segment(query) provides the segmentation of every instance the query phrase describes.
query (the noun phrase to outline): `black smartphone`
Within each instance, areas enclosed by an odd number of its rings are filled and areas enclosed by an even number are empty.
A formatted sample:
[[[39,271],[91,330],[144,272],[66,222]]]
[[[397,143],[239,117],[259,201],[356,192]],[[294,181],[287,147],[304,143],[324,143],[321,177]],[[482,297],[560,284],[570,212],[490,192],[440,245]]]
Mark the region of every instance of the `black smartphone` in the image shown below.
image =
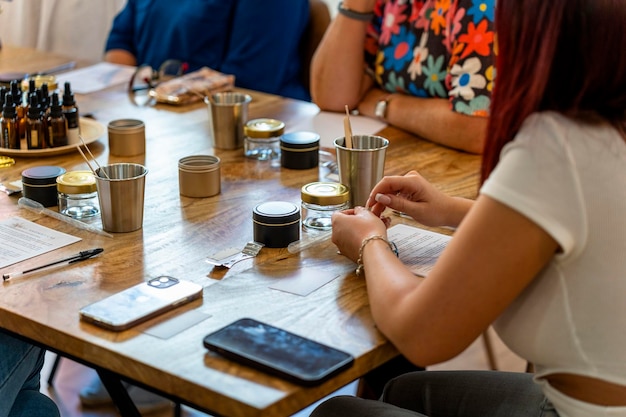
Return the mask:
[[[354,359],[350,354],[273,326],[248,318],[242,318],[206,336],[203,343],[206,348],[230,359],[301,385],[312,386],[320,383],[352,365]]]
[[[84,307],[80,311],[80,317],[84,320],[105,328],[118,331],[127,329],[133,326],[188,302],[201,297],[203,289],[201,285],[167,276],[161,276],[134,286]]]

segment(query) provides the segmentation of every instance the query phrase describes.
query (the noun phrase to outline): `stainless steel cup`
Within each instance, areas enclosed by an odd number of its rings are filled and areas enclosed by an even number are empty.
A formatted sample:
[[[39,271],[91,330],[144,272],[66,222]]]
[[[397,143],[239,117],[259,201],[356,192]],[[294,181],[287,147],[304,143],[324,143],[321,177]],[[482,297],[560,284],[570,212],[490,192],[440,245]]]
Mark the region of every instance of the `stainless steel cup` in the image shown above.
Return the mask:
[[[191,197],[210,197],[219,194],[221,186],[220,169],[220,160],[217,156],[211,155],[195,155],[181,158],[178,163],[179,171],[179,193],[184,196]]]
[[[388,140],[379,136],[367,135],[354,135],[352,138],[352,147],[348,149],[345,145],[345,137],[336,138],[334,142],[336,152],[339,175],[340,182],[348,187],[350,191],[350,201],[351,207],[360,206],[365,206],[370,193],[373,188],[383,177],[386,152],[389,142]]]
[[[100,167],[96,171],[96,182],[100,206],[103,230],[110,232],[130,232],[142,228],[144,205],[145,179],[148,172],[147,168],[139,164],[127,163],[119,163]]]
[[[247,94],[235,92],[219,92],[204,98],[204,100],[208,107],[210,132],[212,136],[213,144],[215,148],[230,150],[243,147],[244,139],[243,128],[248,119],[248,105],[252,98]]]

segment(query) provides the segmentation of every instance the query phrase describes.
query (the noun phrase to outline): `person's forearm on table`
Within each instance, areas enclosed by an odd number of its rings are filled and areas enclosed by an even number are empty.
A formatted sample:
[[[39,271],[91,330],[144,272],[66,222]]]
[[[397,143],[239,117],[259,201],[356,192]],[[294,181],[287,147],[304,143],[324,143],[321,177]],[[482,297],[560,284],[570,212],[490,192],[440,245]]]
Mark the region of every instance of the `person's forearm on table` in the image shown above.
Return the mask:
[[[483,149],[488,119],[484,117],[475,117],[457,113],[451,110],[449,100],[441,98],[422,98],[400,93],[391,94],[377,88],[373,88],[366,93],[358,107],[359,113],[371,117],[375,117],[374,111],[377,102],[387,97],[388,101],[386,116],[386,122],[430,141],[454,148],[478,154],[482,153]]]

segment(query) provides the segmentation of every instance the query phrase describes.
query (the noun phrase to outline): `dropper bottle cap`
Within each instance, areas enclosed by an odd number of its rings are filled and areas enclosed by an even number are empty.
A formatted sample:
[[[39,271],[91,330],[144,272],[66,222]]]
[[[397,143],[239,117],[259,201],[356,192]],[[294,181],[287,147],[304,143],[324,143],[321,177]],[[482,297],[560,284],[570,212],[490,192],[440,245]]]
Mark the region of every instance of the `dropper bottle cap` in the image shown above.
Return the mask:
[[[71,82],[65,82],[64,86],[63,103],[64,106],[71,106],[75,105],[74,95],[73,94],[71,90],[70,83]]]
[[[29,85],[28,91],[29,97],[32,93],[36,92],[36,86],[35,79],[31,78],[30,80],[29,78],[28,87]]]
[[[16,108],[15,103],[14,103],[12,94],[9,92],[10,93],[6,93],[2,112],[2,116],[6,119],[11,119],[15,117],[16,117]]]
[[[57,93],[53,93],[51,97],[52,97],[52,99],[50,107],[50,117],[60,117],[63,115],[62,108],[59,98]]]
[[[18,81],[14,80],[10,82],[10,91],[14,98],[14,102],[17,103],[21,102],[22,98],[22,93],[19,87],[19,85]]]
[[[41,93],[40,102],[41,104],[44,109],[48,107],[50,103],[49,90],[48,85],[47,83],[43,83],[40,89]]]
[[[41,115],[41,107],[38,101],[38,98],[36,93],[32,93],[29,97],[29,102],[28,117],[31,119],[36,119],[40,117]]]

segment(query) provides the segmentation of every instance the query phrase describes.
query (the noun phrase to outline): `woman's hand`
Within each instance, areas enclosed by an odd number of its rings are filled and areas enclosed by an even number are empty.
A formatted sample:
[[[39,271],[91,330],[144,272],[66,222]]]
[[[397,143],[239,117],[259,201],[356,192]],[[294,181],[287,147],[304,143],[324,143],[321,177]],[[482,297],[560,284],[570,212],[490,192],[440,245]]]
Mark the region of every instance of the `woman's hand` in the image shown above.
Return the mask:
[[[380,216],[386,207],[405,213],[424,225],[431,226],[457,226],[473,203],[469,200],[451,197],[438,190],[414,170],[403,176],[391,176],[385,177],[373,188],[366,205],[372,208],[373,215]]]
[[[356,207],[356,208],[333,214],[332,219],[332,241],[339,249],[341,253],[356,262],[359,255],[359,250],[364,239],[374,235],[378,235],[386,237],[386,229],[388,225],[388,219],[378,217],[370,211],[362,207]]]

